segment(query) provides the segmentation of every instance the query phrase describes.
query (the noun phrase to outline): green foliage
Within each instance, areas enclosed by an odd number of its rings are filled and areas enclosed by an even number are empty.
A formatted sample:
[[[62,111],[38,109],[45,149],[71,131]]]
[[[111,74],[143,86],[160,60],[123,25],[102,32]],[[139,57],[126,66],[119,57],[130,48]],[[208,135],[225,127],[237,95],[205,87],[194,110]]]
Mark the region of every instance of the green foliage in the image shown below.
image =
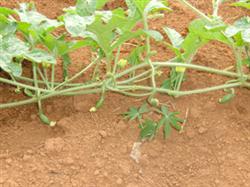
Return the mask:
[[[170,112],[166,106],[162,106],[158,109],[158,105],[151,105],[151,108],[147,107],[147,104],[143,104],[142,106],[138,108],[134,107],[131,107],[128,112],[125,113],[126,118],[130,120],[135,120],[139,122],[139,126],[141,130],[140,135],[140,137],[142,140],[154,138],[157,133],[161,128],[163,129],[163,133],[165,138],[169,137],[172,128],[176,129],[178,131],[182,130],[182,126],[181,125],[184,121],[176,116],[180,113],[176,112]],[[158,121],[154,121],[150,119],[144,118],[143,114],[147,113],[152,112],[150,113],[155,113],[161,116],[161,117]]]
[[[241,7],[248,9],[250,9],[250,1],[248,0],[238,0],[240,1],[231,4],[232,6]]]
[[[138,119],[139,121],[142,120],[143,116],[143,114],[149,112],[149,110],[147,106],[147,104],[143,104],[142,106],[138,108],[134,107],[131,107],[128,112],[124,113],[125,117],[129,119],[130,120],[134,120]]]
[[[229,38],[233,38],[238,46],[244,46],[246,42],[247,43],[250,43],[250,17],[243,17],[238,20],[232,25],[226,28],[225,35]]]
[[[91,113],[97,111],[104,103],[106,92],[110,91],[120,93],[127,96],[142,97],[148,96],[148,102],[137,108],[132,106],[124,115],[127,119],[139,121],[140,135],[141,139],[153,139],[161,128],[166,139],[173,129],[182,130],[183,120],[177,117],[179,113],[170,111],[167,107],[162,105],[156,97],[156,93],[168,94],[172,96],[180,96],[206,92],[216,90],[225,90],[226,95],[219,100],[220,103],[227,103],[235,97],[233,87],[250,87],[247,83],[249,79],[248,74],[244,72],[243,65],[250,65],[250,18],[246,16],[241,18],[231,25],[224,22],[218,14],[219,7],[225,0],[213,0],[213,14],[209,16],[195,8],[187,1],[178,0],[188,7],[201,18],[192,21],[189,25],[187,35],[183,36],[174,29],[164,25],[163,29],[170,42],[165,42],[161,31],[150,28],[149,18],[162,16],[161,11],[171,11],[166,0],[125,0],[128,10],[117,8],[113,10],[104,10],[103,7],[109,0],[77,0],[75,6],[64,9],[64,13],[56,19],[51,19],[38,12],[33,3],[21,3],[19,9],[11,9],[0,6],[0,69],[6,72],[10,79],[0,76],[0,83],[10,84],[17,87],[16,91],[23,92],[27,96],[32,98],[19,102],[1,104],[0,108],[12,107],[37,102],[39,116],[42,122],[51,126],[56,125],[42,111],[42,101],[48,98],[56,96],[65,96],[96,93],[102,94],[95,106],[90,109]],[[232,48],[236,58],[236,72],[215,69],[192,64],[193,58],[199,49],[212,41],[217,41]],[[193,90],[180,91],[182,82],[187,79],[186,72],[188,68],[224,75],[235,78],[233,82],[218,86]],[[73,65],[70,53],[86,46],[92,50],[90,64],[84,64],[84,68],[74,75],[69,75],[68,70],[69,66]],[[165,62],[154,62],[151,57],[158,52],[151,50],[151,38],[159,44],[164,44],[175,53],[175,57]],[[57,82],[56,71],[58,58],[62,60],[62,66],[63,80]],[[32,65],[32,74],[23,75],[22,66],[24,59]],[[248,8],[249,1],[242,0],[232,5]],[[159,88],[159,76],[167,78]],[[63,33],[55,32],[60,28],[65,28],[67,32]],[[161,68],[169,68],[171,74],[166,74]],[[128,51],[124,53],[123,49],[128,47]],[[93,76],[88,80],[90,74]]]

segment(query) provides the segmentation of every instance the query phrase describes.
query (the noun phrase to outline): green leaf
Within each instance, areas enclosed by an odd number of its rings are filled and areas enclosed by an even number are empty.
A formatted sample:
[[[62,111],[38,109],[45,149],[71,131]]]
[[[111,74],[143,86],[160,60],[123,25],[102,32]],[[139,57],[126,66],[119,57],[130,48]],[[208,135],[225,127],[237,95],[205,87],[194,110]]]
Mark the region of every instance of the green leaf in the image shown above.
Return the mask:
[[[31,25],[33,30],[35,30],[38,32],[47,31],[51,31],[56,28],[62,25],[62,23],[57,21],[57,20],[50,19],[43,15],[37,12],[33,4],[29,3],[21,3],[20,5],[20,9],[16,11],[19,16],[22,23],[23,22],[27,23]]]
[[[110,0],[97,0],[96,9],[100,9]]]
[[[81,16],[88,16],[92,15],[95,11],[97,6],[97,1],[99,0],[77,0],[76,7],[76,9],[77,13]],[[101,5],[100,3],[99,6]]]
[[[119,8],[112,11],[112,18],[107,22],[109,23],[103,23],[102,17],[96,15],[95,22],[88,26],[87,30],[92,33],[96,36],[96,40],[95,40],[106,55],[107,56],[111,56],[114,49],[112,45],[116,45],[114,41],[118,41],[120,42],[118,43],[123,43],[119,41],[124,41],[125,41],[130,38],[128,34],[128,33],[135,25],[137,21],[138,20],[130,19],[125,14],[124,10]],[[123,36],[124,33],[127,33],[125,39],[119,40],[119,38]]]
[[[163,37],[161,33],[155,30],[144,30],[144,33],[152,38],[157,41],[162,41],[163,39]]]
[[[242,38],[244,41],[245,42],[250,43],[250,28],[245,30],[242,32]]]
[[[242,28],[238,27],[231,25],[233,26],[230,26],[226,29],[225,34],[228,38],[229,36],[229,38],[234,36],[243,30]]]
[[[56,64],[56,59],[50,54],[46,51],[39,49],[35,49],[25,54],[24,57],[25,58],[30,61],[33,62],[37,63],[41,63]]]
[[[230,40],[223,34],[222,30],[210,30],[206,29],[207,22],[205,20],[201,19],[197,19],[192,22],[191,23],[189,27],[189,32],[201,38],[201,40],[207,40],[209,41],[214,40],[219,41],[226,44],[231,44]]]
[[[95,17],[93,16],[87,16],[83,17],[76,14],[68,14],[64,16],[64,20],[66,29],[73,37],[85,37],[86,35],[86,30],[87,26],[93,23],[95,19]]]
[[[242,60],[242,64],[244,65],[248,65],[246,66],[250,67],[250,58],[246,58]]]
[[[178,49],[180,48],[184,40],[182,36],[175,30],[168,27],[165,27],[163,28],[165,32],[168,36],[173,46]]]
[[[134,65],[141,64],[139,63],[143,62],[143,60],[141,56],[142,54],[145,50],[145,46],[140,46],[136,47],[136,48],[132,50],[127,59],[128,59],[129,64]]]
[[[171,132],[171,125],[168,123],[167,122],[164,126],[164,138],[166,138],[170,136]]]
[[[154,137],[156,131],[156,127],[157,125],[154,121],[148,120],[146,120],[141,126],[142,127],[141,129],[140,136],[142,140],[146,139],[150,139]]]
[[[230,4],[233,6],[240,7],[241,7],[245,8],[250,9],[250,1],[248,0],[241,0],[238,2]]]
[[[11,70],[9,65],[12,61],[12,56],[8,54],[2,53],[0,55],[0,68],[6,72],[11,73]]]
[[[71,59],[69,55],[70,54],[64,54],[63,56],[62,54],[63,64],[63,75],[65,81],[68,77],[68,67],[71,63]]]
[[[142,106],[138,108],[134,107],[131,107],[128,112],[124,113],[125,117],[129,119],[129,120],[133,120],[137,119],[140,120],[142,119],[142,115],[145,113],[149,112],[149,109],[148,109],[146,104],[143,104]]]
[[[10,36],[1,37],[0,40],[0,68],[7,72],[7,73],[11,73],[16,76],[20,76],[22,72],[22,68],[20,63],[19,62],[15,62],[12,60],[16,57],[18,58],[23,56],[27,51],[28,53],[28,46],[23,42],[15,36],[12,35]]]
[[[171,11],[171,9],[166,6],[163,2],[162,0],[151,0],[147,5],[144,10],[144,15],[147,16],[150,12],[154,11],[163,10],[167,10]]]
[[[0,14],[0,35],[4,36],[14,34],[16,31],[17,24],[15,22],[11,21],[4,16]]]
[[[197,34],[190,32],[184,40],[181,46],[181,47],[184,51],[184,55],[183,53],[184,59],[190,58],[189,57],[192,55],[196,53],[199,48],[207,43],[208,43],[209,40],[203,39],[200,38],[199,35],[195,35]]]
[[[11,15],[16,14],[16,11],[8,8],[6,7],[0,7],[0,14],[4,14],[2,15],[7,16]]]

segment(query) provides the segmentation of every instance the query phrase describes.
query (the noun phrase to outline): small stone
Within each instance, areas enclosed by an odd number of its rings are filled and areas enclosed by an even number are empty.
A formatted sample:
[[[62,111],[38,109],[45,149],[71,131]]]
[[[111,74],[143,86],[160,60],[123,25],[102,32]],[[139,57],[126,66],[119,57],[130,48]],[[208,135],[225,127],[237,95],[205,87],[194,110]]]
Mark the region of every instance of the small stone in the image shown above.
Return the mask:
[[[216,184],[219,184],[220,182],[217,178],[215,181]]]
[[[200,127],[198,130],[199,133],[202,134],[206,133],[207,131],[207,129],[203,127]]]
[[[99,170],[95,170],[94,175],[98,175],[100,172]]]
[[[33,154],[33,150],[27,150],[28,155],[29,154]]]
[[[120,185],[124,182],[123,181],[121,178],[118,178],[116,181],[117,184]]]
[[[25,162],[30,160],[31,158],[31,156],[26,154],[23,156],[23,161],[25,161]]]
[[[100,132],[99,130],[99,134],[102,138],[106,138],[107,137],[107,133],[103,130],[101,130]]]
[[[105,172],[102,174],[106,177],[108,177],[108,173],[106,172]]]
[[[6,163],[9,164],[13,163],[12,162],[12,160],[13,159],[10,158],[6,159]]]
[[[6,181],[5,180],[4,178],[0,176],[0,184],[2,184]]]
[[[74,159],[70,157],[67,157],[69,158],[65,158],[63,161],[63,164],[66,165],[73,165],[74,163]]]

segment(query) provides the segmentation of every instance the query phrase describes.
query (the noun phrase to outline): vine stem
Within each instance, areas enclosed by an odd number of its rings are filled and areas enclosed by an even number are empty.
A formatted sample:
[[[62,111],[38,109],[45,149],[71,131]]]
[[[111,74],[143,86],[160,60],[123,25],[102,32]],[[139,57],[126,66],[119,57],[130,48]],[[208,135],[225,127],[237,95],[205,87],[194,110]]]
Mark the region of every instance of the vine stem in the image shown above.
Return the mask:
[[[197,65],[193,64],[182,63],[176,62],[172,62],[166,61],[168,62],[153,62],[151,63],[155,66],[162,67],[181,67],[188,68],[200,71],[209,72],[207,73],[212,73],[225,76],[236,78],[237,78],[241,77],[236,73],[224,70],[221,70],[204,66]],[[115,77],[118,78],[122,77],[131,72],[138,69],[143,68],[148,66],[148,63],[143,63],[136,66],[134,66],[116,75]],[[250,77],[246,75],[244,75],[242,76],[248,80],[250,80]]]
[[[41,95],[40,99],[42,100],[45,99],[56,96],[69,95],[69,96],[82,94],[99,93],[103,90],[99,88],[96,88],[102,86],[104,82],[93,83],[88,85],[83,85],[75,87],[57,91]],[[223,70],[220,70],[203,66],[196,65],[192,64],[183,64],[172,62],[155,62],[151,63],[155,66],[164,67],[181,67],[190,68],[195,70],[204,71],[209,73],[213,73],[230,77],[238,78],[241,76],[236,73]],[[166,93],[172,95],[180,96],[207,92],[222,89],[242,86],[246,87],[250,87],[250,84],[245,82],[244,83],[236,83],[223,85],[199,90],[189,91],[175,91],[161,88],[157,88],[157,92]],[[0,104],[0,109],[19,106],[22,105],[37,102],[37,98],[32,98],[27,100],[10,103],[4,104]],[[118,88],[127,89],[120,91],[125,91],[129,89],[132,90],[146,90],[151,91],[155,88],[150,87],[142,86],[131,85],[123,86],[117,81]],[[138,65],[132,67],[116,75],[115,74],[115,78],[120,78],[129,73],[140,68],[149,66],[148,62]],[[249,81],[250,77],[246,75],[242,76]],[[87,90],[79,91],[83,89],[89,89]],[[126,82],[127,85],[130,82]],[[1,82],[1,77],[0,80]]]
[[[54,88],[55,76],[55,66],[56,65],[52,64],[51,75],[51,88]]]
[[[146,40],[146,56],[145,60],[150,66],[152,70],[151,75],[152,86],[155,88],[156,87],[155,74],[155,68],[151,61],[150,57],[151,49],[150,40],[150,36],[147,35]],[[146,15],[143,15],[143,20],[144,28],[147,32],[149,29],[147,17]]]
[[[42,105],[40,97],[40,94],[38,82],[37,79],[38,81],[37,72],[37,65],[34,63],[32,63],[33,72],[34,84],[37,89],[36,92],[37,102],[38,104],[39,114],[42,114],[43,113],[42,109]]]
[[[8,79],[5,79],[0,77],[0,82],[8,84],[22,88],[26,88],[30,90],[43,92],[48,93],[52,92],[49,90],[44,89],[40,88],[37,88],[32,86],[17,82],[18,81],[12,81]]]
[[[74,80],[80,76],[85,72],[96,63],[99,58],[96,59],[83,69],[79,72],[70,78],[60,84],[53,88],[55,89],[52,90],[55,90]]]
[[[213,20],[210,18],[198,9],[191,4],[186,0],[176,0],[178,1],[182,4],[186,6],[192,10],[194,12],[200,17],[205,19],[206,20],[210,22]]]

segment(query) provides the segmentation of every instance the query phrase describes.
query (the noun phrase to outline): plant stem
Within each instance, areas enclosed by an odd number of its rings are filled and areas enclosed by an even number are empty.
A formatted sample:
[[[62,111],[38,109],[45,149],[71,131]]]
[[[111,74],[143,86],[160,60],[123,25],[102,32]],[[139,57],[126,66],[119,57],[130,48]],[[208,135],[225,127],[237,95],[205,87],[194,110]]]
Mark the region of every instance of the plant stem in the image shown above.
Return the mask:
[[[54,88],[55,76],[55,66],[53,63],[51,71],[51,88]]]
[[[113,70],[113,74],[115,74],[116,73],[119,60],[121,48],[121,46],[119,46],[117,50],[116,57],[115,58],[115,62]]]
[[[41,71],[39,67],[37,67],[37,70],[40,76],[47,87],[49,90],[50,88],[50,87],[48,83],[48,81],[45,77]]]
[[[241,56],[241,52],[236,49],[238,48],[234,47],[233,46],[233,51],[235,56],[236,62],[237,74],[238,72],[239,78],[242,80],[240,81],[244,81],[244,75],[242,67],[243,67],[242,62]]]
[[[32,63],[33,73],[34,82],[34,86],[37,88],[36,92],[36,96],[38,104],[39,114],[42,114],[43,113],[42,109],[42,105],[40,97],[40,91],[38,90],[39,88],[38,82],[37,79],[38,81],[37,74],[37,65],[34,63]]]
[[[53,88],[55,89],[52,90],[55,90],[74,80],[80,76],[85,72],[91,67],[95,64],[98,58],[92,62],[79,72],[70,78],[60,84]]]
[[[147,35],[146,38],[146,56],[145,60],[150,66],[152,70],[151,75],[152,86],[155,88],[156,87],[155,74],[155,68],[151,61],[150,56],[151,56],[150,52],[151,53],[150,36]],[[146,15],[143,15],[143,20],[144,28],[147,32],[149,29],[147,17]]]
[[[210,22],[213,20],[207,16],[202,12],[188,2],[189,1],[183,0],[178,0],[180,3],[186,6],[192,10],[194,12],[200,17],[205,19],[206,20]]]
[[[177,85],[176,90],[179,91],[181,87],[185,74],[185,69],[183,73],[182,71],[180,77],[178,80],[178,81]],[[194,54],[190,56],[186,63],[189,64],[192,62],[193,58],[196,53],[196,51]]]
[[[18,76],[15,77],[15,78],[20,80],[32,83],[34,83],[34,80],[30,78],[21,76],[16,77]],[[65,84],[64,86],[72,87],[75,86],[79,86],[83,84],[84,83],[74,83],[70,84]],[[38,83],[41,84],[45,84],[45,82],[41,80],[38,80]],[[58,85],[62,83],[56,82],[55,81],[54,85]],[[51,82],[47,81],[49,82],[47,83],[51,85]],[[0,81],[1,83],[1,79]]]
[[[50,93],[51,91],[45,89],[33,87],[33,86],[28,85],[17,82],[12,81],[8,79],[5,79],[0,77],[0,82],[8,84],[19,87],[23,88],[27,88],[27,89],[35,91],[39,90],[41,92]]]
[[[156,91],[159,93],[164,93],[178,97],[182,96],[195,94],[206,93],[211,91],[222,90],[222,89],[238,87],[244,85],[241,82],[237,82],[239,83],[225,84],[217,86],[200,89],[193,90],[189,91],[176,91],[168,89],[160,88],[156,88]],[[143,90],[152,91],[153,89],[152,87],[136,85],[132,86],[117,86],[118,89],[138,90]],[[247,87],[250,85],[245,85]]]
[[[230,77],[239,78],[240,76],[236,73],[228,71],[211,68],[209,67],[192,64],[187,64],[176,62],[172,62],[166,61],[168,62],[152,62],[153,65],[157,67],[157,66],[162,67],[181,67],[193,69],[195,70],[207,72]],[[114,77],[119,78],[120,78],[127,74],[128,74],[133,71],[138,69],[147,67],[148,65],[147,63],[143,63],[138,65],[137,65],[123,71],[124,72],[119,73]],[[243,77],[247,79],[248,80],[250,80],[250,76],[244,75]]]

